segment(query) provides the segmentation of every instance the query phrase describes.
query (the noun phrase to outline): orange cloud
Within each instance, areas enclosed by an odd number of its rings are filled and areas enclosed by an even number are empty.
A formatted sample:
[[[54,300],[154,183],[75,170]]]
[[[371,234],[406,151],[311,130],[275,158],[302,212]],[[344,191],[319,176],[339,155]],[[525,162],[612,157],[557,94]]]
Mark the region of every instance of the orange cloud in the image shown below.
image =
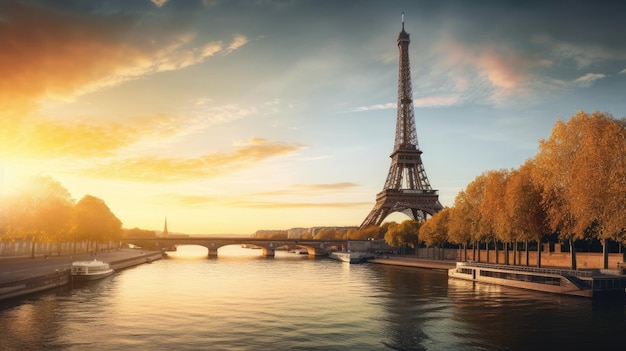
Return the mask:
[[[136,25],[140,19],[126,14],[93,14],[80,16],[50,9],[9,2],[0,4],[1,19],[0,24],[0,46],[6,54],[0,56],[0,92],[0,111],[5,119],[10,117],[12,122],[22,120],[25,114],[36,109],[36,103],[43,97],[69,98],[156,72],[178,69],[199,63],[209,57],[219,53],[227,54],[247,43],[246,37],[236,35],[231,44],[223,45],[221,41],[195,43],[195,33],[177,31],[171,28],[152,27],[148,24]]]
[[[0,158],[9,159],[36,159],[78,157],[101,157],[112,156],[115,151],[135,143],[140,137],[145,138],[152,135],[157,136],[166,136],[175,133],[179,127],[176,118],[165,114],[131,119],[124,125],[117,123],[99,124],[67,123],[36,120],[29,123],[25,122],[16,122],[10,123],[0,128]]]
[[[184,207],[202,207],[218,202],[220,207],[263,209],[268,209],[272,210],[277,209],[316,208],[327,209],[344,209],[367,208],[371,207],[371,202],[283,202],[261,201],[234,201],[228,197],[220,197],[218,198],[209,196],[195,195],[170,194],[157,197],[156,201],[164,201],[169,205],[173,204]]]
[[[342,209],[352,209],[362,207],[368,208],[372,206],[371,202],[328,202],[324,203],[294,202],[237,202],[229,204],[234,207],[242,207],[260,209],[282,209],[305,208],[319,208]]]
[[[296,184],[293,186],[300,189],[309,190],[315,190],[313,191],[320,190],[338,190],[350,188],[358,186],[357,184],[349,182],[339,182],[341,183],[321,184]]]
[[[143,182],[160,182],[183,181],[221,176],[228,174],[240,169],[250,167],[256,163],[274,157],[290,154],[300,149],[302,145],[284,143],[262,139],[252,138],[249,142],[230,153],[213,153],[194,158],[161,158],[153,156],[138,158],[130,158],[110,161],[82,171],[84,175],[95,178],[116,179]]]
[[[335,192],[341,190],[357,187],[358,185],[354,183],[348,182],[339,182],[341,183],[323,184],[294,184],[288,189],[284,189],[272,191],[258,193],[252,194],[259,196],[271,196],[294,195],[294,194],[299,195],[309,194],[320,195],[326,194],[328,192]]]
[[[527,92],[535,78],[530,69],[550,64],[544,59],[530,56],[505,45],[494,46],[493,44],[485,44],[469,47],[453,39],[442,41],[438,50],[446,57],[446,62],[449,67],[468,67],[473,69],[478,78],[488,82],[494,90],[491,97],[496,100],[515,94]],[[467,84],[463,84],[468,88]]]
[[[164,203],[187,207],[201,206],[220,200],[209,196],[195,195],[168,194],[159,196],[155,201],[163,201]]]

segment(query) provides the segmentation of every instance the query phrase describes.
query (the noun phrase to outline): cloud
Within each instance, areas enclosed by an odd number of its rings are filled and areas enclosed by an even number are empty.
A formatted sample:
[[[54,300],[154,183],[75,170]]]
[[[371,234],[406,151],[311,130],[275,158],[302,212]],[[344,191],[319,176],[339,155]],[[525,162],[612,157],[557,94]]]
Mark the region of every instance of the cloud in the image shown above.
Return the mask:
[[[622,70],[618,73],[621,74],[626,74],[626,68]]]
[[[234,35],[233,40],[224,52],[224,54],[228,54],[238,49],[247,43],[248,41],[246,37],[242,35],[236,34],[238,35]]]
[[[441,40],[437,50],[444,59],[442,61],[449,75],[454,76],[454,80],[458,82],[461,77],[463,84],[456,86],[467,91],[476,90],[481,87],[482,82],[489,83],[489,89],[483,89],[486,98],[496,103],[509,97],[528,92],[530,84],[535,78],[532,69],[538,67],[543,67],[549,64],[546,60],[523,52],[507,45],[496,45],[492,43],[486,43],[469,46],[453,39]],[[456,93],[466,92],[461,90]]]
[[[395,109],[397,107],[397,103],[386,103],[384,104],[378,104],[366,106],[362,106],[351,109],[350,112],[372,111],[377,110]]]
[[[372,206],[371,202],[324,202],[320,203],[310,202],[235,202],[230,204],[231,206],[239,208],[269,209],[283,209],[306,208],[344,209],[351,209],[363,207],[368,208]]]
[[[358,186],[357,184],[349,182],[339,182],[341,183],[319,184],[295,184],[292,186],[298,189],[318,191],[319,190],[338,190],[350,188]]]
[[[170,204],[175,203],[181,206],[202,206],[213,203],[218,203],[222,206],[229,206],[236,207],[241,206],[257,208],[278,208],[301,207],[346,207],[346,203],[311,203],[299,202],[295,203],[285,202],[247,201],[242,202],[233,199],[235,197],[224,196],[214,197],[216,196],[173,194],[166,194],[159,196],[159,200],[167,199],[166,202]],[[316,194],[352,188],[358,185],[348,182],[341,183],[323,184],[293,184],[290,189],[286,189],[280,190],[249,194],[245,196],[251,198],[261,196],[305,195],[314,193]],[[362,205],[372,206],[369,202]]]
[[[456,104],[460,102],[459,96],[434,96],[430,97],[419,98],[414,101],[414,107],[442,107],[451,106]]]
[[[606,76],[605,74],[589,73],[586,74],[576,79],[574,82],[582,86],[590,86],[594,81],[605,78]]]
[[[163,201],[169,204],[173,204],[186,207],[203,206],[215,202],[222,202],[221,200],[209,196],[197,195],[165,194],[158,197],[157,201]]]
[[[169,194],[160,196],[156,201],[162,201],[166,198],[169,205],[173,204],[184,207],[202,207],[212,204],[219,203],[219,207],[243,208],[275,210],[303,209],[310,208],[333,209],[344,209],[369,208],[372,206],[371,202],[283,202],[261,201],[234,201],[227,197],[216,198],[211,196],[193,195]]]
[[[0,55],[0,92],[0,110],[5,117],[15,120],[27,112],[34,110],[39,99],[49,97],[70,100],[76,96],[115,85],[153,73],[179,69],[203,62],[207,58],[218,54],[228,54],[244,45],[247,41],[243,35],[235,35],[231,43],[225,46],[221,40],[197,43],[195,33],[173,28],[147,24],[138,17],[122,13],[92,13],[80,15],[15,3],[1,3],[0,10],[2,17],[0,24],[0,45],[9,55]]]
[[[0,157],[5,158],[40,160],[50,158],[84,158],[112,156],[117,151],[134,143],[143,138],[168,136],[176,133],[180,127],[178,118],[165,114],[151,116],[130,118],[123,124],[112,122],[96,124],[74,123],[37,119],[26,122],[14,122],[0,128]]]
[[[165,158],[153,156],[134,158],[115,159],[108,162],[103,162],[79,172],[83,175],[94,178],[112,179],[141,182],[170,182],[185,181],[223,176],[238,170],[252,167],[256,164],[270,158],[287,155],[298,151],[303,145],[284,143],[257,138],[253,138],[244,143],[238,144],[236,149],[229,153],[222,152],[207,154],[194,158]]]
[[[166,4],[169,1],[167,0],[151,0],[152,3],[156,5],[155,6],[159,7],[159,8]]]
[[[600,62],[615,60],[622,60],[626,59],[626,51],[615,48],[600,46],[602,45],[586,45],[563,42],[550,41],[553,48],[554,48],[552,54],[557,59],[565,61],[570,60],[574,62],[580,70],[581,69]]]
[[[272,196],[295,195],[313,194],[314,195],[324,195],[330,192],[334,192],[352,188],[358,186],[357,184],[349,182],[339,182],[341,183],[319,184],[293,184],[287,189],[283,189],[252,194],[258,196]]]
[[[414,107],[445,107],[454,105],[460,103],[460,96],[435,96],[419,98],[414,101]],[[390,102],[388,103],[371,105],[367,106],[361,106],[350,109],[349,112],[356,112],[369,111],[382,110],[397,109],[397,103],[392,103]]]

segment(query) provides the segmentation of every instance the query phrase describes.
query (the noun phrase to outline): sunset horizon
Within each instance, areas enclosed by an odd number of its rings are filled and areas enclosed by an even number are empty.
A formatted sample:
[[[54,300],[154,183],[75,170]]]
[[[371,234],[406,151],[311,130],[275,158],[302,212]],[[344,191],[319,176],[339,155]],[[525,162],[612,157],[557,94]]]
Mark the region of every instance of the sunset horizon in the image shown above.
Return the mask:
[[[371,209],[386,180],[393,148],[398,90],[398,34],[403,28],[411,35],[410,56],[416,129],[426,173],[443,206],[452,206],[455,196],[480,174],[488,170],[517,168],[538,152],[539,140],[548,138],[555,122],[568,120],[579,111],[608,113],[620,119],[625,115],[626,55],[622,4],[562,1],[522,4],[500,1],[477,7],[465,2],[365,1],[344,2],[322,1],[190,1],[158,0],[77,3],[18,0],[0,3],[0,42],[5,52],[0,58],[3,81],[0,98],[0,197],[19,189],[21,181],[37,175],[49,176],[66,188],[76,202],[88,194],[103,200],[125,227],[162,231],[166,217],[169,232],[197,235],[249,235],[258,230],[285,230],[298,227],[359,226]]]

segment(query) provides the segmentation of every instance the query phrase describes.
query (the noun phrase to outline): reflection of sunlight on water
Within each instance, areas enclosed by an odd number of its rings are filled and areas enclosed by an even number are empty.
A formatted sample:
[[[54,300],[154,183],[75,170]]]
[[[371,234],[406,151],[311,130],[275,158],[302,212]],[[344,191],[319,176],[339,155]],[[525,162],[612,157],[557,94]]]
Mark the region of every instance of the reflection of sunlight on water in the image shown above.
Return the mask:
[[[208,250],[206,247],[197,245],[180,245],[175,252],[167,252],[168,256],[175,258],[194,259],[201,258],[205,259],[208,255]],[[239,245],[230,245],[218,248],[218,257],[261,257],[261,250],[257,249],[243,248]]]

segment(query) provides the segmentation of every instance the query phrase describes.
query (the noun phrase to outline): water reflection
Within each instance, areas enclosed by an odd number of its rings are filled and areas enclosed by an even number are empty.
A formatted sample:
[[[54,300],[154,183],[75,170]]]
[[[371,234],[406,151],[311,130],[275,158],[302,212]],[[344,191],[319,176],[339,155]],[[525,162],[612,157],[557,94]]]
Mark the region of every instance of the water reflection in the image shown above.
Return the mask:
[[[0,304],[0,349],[15,350],[61,349],[70,350],[101,349],[106,350],[153,349],[206,350],[517,350],[604,349],[604,345],[625,343],[626,339],[625,307],[623,301],[601,302],[448,279],[444,272],[421,269],[370,264],[346,264],[326,259],[311,259],[306,255],[277,252],[274,259],[263,259],[259,251],[232,246],[220,249],[218,258],[208,259],[205,248],[194,246],[180,250],[168,258],[118,272],[109,278],[68,289],[61,289],[35,295],[27,299]]]

